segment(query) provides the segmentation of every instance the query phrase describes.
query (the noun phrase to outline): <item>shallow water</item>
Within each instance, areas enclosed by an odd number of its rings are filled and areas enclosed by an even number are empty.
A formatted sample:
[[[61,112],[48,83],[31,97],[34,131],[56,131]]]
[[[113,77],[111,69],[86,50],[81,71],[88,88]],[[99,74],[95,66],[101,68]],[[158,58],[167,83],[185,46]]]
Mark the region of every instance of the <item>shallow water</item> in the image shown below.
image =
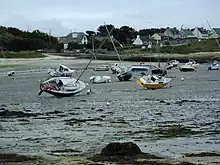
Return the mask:
[[[185,73],[175,70],[169,71],[169,75],[175,77],[172,81],[172,87],[158,90],[145,90],[138,87],[134,80],[127,82],[119,82],[114,75],[107,72],[95,72],[91,70],[87,70],[81,79],[87,81],[91,75],[111,75],[113,80],[110,84],[94,84],[92,88],[94,92],[91,96],[83,93],[77,96],[62,98],[57,98],[47,94],[37,95],[40,81],[46,77],[46,70],[37,70],[36,72],[24,71],[17,74],[13,77],[8,77],[1,73],[0,86],[0,112],[5,110],[29,113],[36,115],[27,117],[0,116],[0,150],[7,151],[13,151],[21,153],[44,153],[51,154],[51,152],[59,154],[57,150],[72,149],[76,150],[75,154],[99,152],[107,143],[115,141],[132,141],[138,144],[144,152],[149,152],[166,156],[177,157],[189,152],[216,151],[220,150],[220,71],[207,71],[207,65],[205,64],[200,66],[199,71]],[[185,80],[181,81],[182,76]]]

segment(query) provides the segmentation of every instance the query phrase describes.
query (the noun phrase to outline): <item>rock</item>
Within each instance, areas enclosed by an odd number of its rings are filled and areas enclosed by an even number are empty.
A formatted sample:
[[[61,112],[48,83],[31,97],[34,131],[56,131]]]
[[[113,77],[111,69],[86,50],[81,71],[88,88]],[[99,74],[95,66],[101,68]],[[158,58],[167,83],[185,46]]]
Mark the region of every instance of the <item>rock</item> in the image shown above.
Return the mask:
[[[95,162],[103,162],[107,161],[111,162],[115,162],[118,164],[138,164],[137,159],[164,159],[161,157],[159,157],[151,154],[145,153],[144,154],[136,144],[132,142],[119,143],[115,142],[117,143],[112,143],[108,144],[105,148],[102,149],[101,153],[89,158],[87,158]]]
[[[103,112],[105,110],[101,109],[99,109],[95,111],[99,112]]]
[[[106,156],[137,156],[135,155],[140,154],[142,153],[139,147],[135,144],[131,142],[127,142],[125,143],[112,143],[108,144],[105,148],[102,149],[101,154],[101,155]]]

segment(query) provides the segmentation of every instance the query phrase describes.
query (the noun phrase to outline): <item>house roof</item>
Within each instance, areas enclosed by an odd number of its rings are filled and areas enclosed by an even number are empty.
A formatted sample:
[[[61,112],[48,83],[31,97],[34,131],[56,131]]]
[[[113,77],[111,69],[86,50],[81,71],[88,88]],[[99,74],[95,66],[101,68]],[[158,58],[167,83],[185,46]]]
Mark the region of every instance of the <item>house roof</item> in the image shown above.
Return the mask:
[[[193,33],[191,30],[186,29],[182,29],[182,33],[183,31],[186,35],[190,36],[194,34]]]
[[[162,37],[165,37],[164,33],[154,33],[157,34]]]
[[[179,34],[179,30],[175,28],[169,28],[170,30],[174,35]]]
[[[202,28],[198,28],[198,29],[201,33],[202,34],[208,34],[208,31],[206,29]]]
[[[85,33],[83,32],[73,32],[71,33],[70,33],[66,36],[60,37],[59,40],[65,44],[67,44],[71,42],[75,42],[80,43],[85,35]]]
[[[215,32],[216,33],[219,35],[220,35],[220,28],[213,28],[213,29]]]

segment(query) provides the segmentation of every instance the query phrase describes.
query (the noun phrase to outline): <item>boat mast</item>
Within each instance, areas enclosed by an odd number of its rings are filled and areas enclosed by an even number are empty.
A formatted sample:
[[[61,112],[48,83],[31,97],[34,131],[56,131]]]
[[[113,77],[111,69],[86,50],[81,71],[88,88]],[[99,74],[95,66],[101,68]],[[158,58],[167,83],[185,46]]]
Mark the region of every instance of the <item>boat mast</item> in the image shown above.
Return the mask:
[[[216,36],[215,38],[216,42],[219,47],[220,47],[219,41],[218,40]],[[207,24],[208,24],[211,31],[212,31],[211,25],[209,23],[207,19]]]
[[[160,59],[159,46],[159,41],[157,39],[156,50],[157,48],[158,60],[158,68],[160,68]]]
[[[106,25],[105,24],[104,22],[105,27],[111,42],[112,42],[113,47],[119,59],[120,63],[122,62],[122,61],[116,47],[114,43],[112,37],[113,39],[113,36],[111,37],[108,29]],[[114,29],[114,28],[115,27],[111,28]]]

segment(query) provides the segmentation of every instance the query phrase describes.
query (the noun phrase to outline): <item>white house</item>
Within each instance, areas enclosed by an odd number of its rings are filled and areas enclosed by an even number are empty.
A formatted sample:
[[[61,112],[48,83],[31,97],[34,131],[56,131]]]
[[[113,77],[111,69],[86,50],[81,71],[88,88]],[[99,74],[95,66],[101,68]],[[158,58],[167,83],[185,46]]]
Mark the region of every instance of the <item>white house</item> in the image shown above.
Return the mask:
[[[210,39],[211,38],[219,38],[220,36],[220,28],[213,28],[211,31]]]
[[[143,45],[143,41],[141,40],[140,35],[137,35],[137,38],[134,40],[133,45],[135,45],[139,46]]]
[[[151,38],[157,41],[160,41],[164,39],[165,37],[164,33],[155,33],[155,34],[151,36]]]
[[[209,38],[209,34],[207,30],[203,28],[199,28],[197,26],[193,32],[193,34],[196,38],[201,39],[208,39]]]
[[[59,37],[59,42],[63,43],[64,45],[64,49],[66,49],[68,45],[68,43],[73,42],[75,42],[79,44],[86,44],[88,43],[88,39],[85,33],[81,32],[71,32],[73,33],[69,33],[67,36]]]
[[[171,28],[167,27],[164,33],[165,36],[172,39],[176,39],[180,38],[180,33],[178,29],[176,28]]]

